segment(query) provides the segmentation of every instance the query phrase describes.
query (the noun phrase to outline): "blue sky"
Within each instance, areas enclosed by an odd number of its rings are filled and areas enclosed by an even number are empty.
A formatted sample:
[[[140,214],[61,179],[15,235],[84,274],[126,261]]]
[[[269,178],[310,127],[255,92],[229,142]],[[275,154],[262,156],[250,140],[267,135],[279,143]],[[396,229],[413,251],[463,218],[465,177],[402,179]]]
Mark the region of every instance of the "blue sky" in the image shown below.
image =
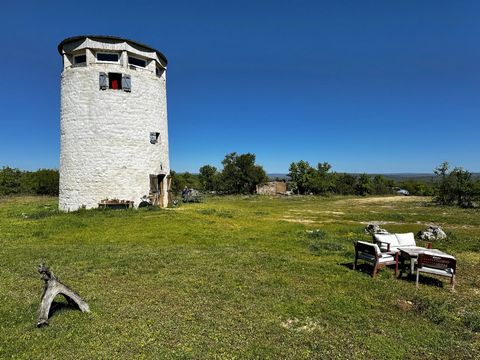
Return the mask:
[[[173,170],[196,172],[204,163],[219,166],[225,154],[233,151],[256,153],[258,162],[270,173],[286,173],[291,162],[303,159],[313,163],[328,161],[335,171],[360,172],[429,172],[444,160],[472,171],[480,171],[480,1],[384,1],[205,1],[84,1],[80,2],[28,1],[3,3],[0,15],[2,85],[0,91],[0,166],[7,165],[24,169],[59,168],[59,85],[61,62],[56,47],[66,37],[85,34],[115,35],[143,42],[163,52],[169,60],[167,88],[171,166]]]

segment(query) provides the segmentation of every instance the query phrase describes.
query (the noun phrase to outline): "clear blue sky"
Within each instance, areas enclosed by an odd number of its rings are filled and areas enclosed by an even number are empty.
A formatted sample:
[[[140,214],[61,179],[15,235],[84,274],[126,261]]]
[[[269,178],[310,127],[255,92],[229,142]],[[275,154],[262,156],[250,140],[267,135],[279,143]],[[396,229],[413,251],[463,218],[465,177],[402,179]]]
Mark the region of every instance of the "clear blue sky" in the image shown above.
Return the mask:
[[[0,166],[7,165],[24,169],[59,168],[59,87],[61,60],[56,47],[66,37],[85,34],[115,35],[143,42],[163,52],[169,61],[167,86],[171,164],[173,170],[195,172],[204,164],[219,165],[225,154],[233,151],[256,153],[258,162],[270,173],[286,173],[290,162],[303,159],[313,163],[328,161],[336,171],[359,172],[429,172],[444,160],[472,171],[480,171],[480,1],[407,0],[397,1],[333,1],[119,1],[27,1],[3,1],[0,12],[1,57],[0,116]]]

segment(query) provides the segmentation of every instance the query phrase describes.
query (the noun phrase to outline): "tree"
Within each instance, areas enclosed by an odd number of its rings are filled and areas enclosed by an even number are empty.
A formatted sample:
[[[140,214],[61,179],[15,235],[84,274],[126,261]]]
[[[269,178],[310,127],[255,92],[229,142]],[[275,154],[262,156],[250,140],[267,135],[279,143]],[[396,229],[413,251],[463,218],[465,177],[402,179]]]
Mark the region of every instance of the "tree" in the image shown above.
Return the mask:
[[[355,193],[358,195],[364,196],[371,193],[372,191],[372,184],[371,177],[368,175],[364,173],[357,178],[357,181],[355,185]]]
[[[14,169],[9,167],[3,167],[0,171],[0,195],[7,195],[20,194],[23,190],[22,188],[23,172],[18,169]]]
[[[59,174],[58,170],[46,169],[41,169],[34,172],[28,173],[27,179],[29,179],[29,184],[31,187],[32,192],[38,195],[49,195],[53,196],[58,195],[59,191]]]
[[[219,177],[220,175],[217,170],[216,167],[209,165],[203,165],[199,170],[199,180],[201,184],[203,190],[210,191],[217,191],[219,188],[219,181],[220,181]]]
[[[311,191],[316,194],[325,194],[331,192],[333,192],[334,188],[334,175],[329,172],[332,166],[329,163],[326,162],[322,163],[318,163],[317,169],[312,169],[311,174],[309,178]]]
[[[289,176],[291,180],[291,187],[299,194],[305,194],[311,192],[310,185],[310,179],[312,175],[312,170],[313,170],[308,162],[301,160],[296,163],[294,162],[290,164],[288,177]]]
[[[242,193],[240,194],[254,193],[257,185],[267,182],[268,180],[267,174],[261,166],[255,164],[255,155],[250,153],[237,155],[234,151],[233,153],[227,154],[222,162],[223,168],[221,175],[221,185],[224,191],[228,193]]]
[[[383,195],[391,193],[394,185],[394,181],[388,179],[381,175],[377,175],[373,177],[372,188],[372,192],[377,195]]]
[[[456,205],[462,207],[470,207],[474,206],[474,203],[479,200],[480,196],[478,188],[478,184],[473,181],[471,173],[461,168],[456,167],[451,171],[449,173],[449,166],[448,162],[444,162],[433,171],[438,177],[437,193],[435,200],[442,205]]]
[[[471,173],[461,168],[455,168],[449,175],[451,186],[452,184],[452,197],[455,204],[461,207],[472,207],[475,200],[475,187],[472,178]]]
[[[350,174],[344,173],[340,174],[334,174],[334,189],[336,193],[344,195],[351,195],[355,194],[355,191],[356,177]]]
[[[171,189],[173,193],[178,194],[183,190],[185,186],[188,188],[199,188],[199,182],[198,175],[195,175],[188,172],[182,173],[177,173],[171,169],[170,174],[172,178]]]
[[[441,165],[434,169],[434,172],[439,178],[438,188],[437,193],[436,200],[439,204],[446,205],[452,203],[451,194],[451,188],[450,179],[448,178],[448,174],[449,166],[448,162],[443,162]]]

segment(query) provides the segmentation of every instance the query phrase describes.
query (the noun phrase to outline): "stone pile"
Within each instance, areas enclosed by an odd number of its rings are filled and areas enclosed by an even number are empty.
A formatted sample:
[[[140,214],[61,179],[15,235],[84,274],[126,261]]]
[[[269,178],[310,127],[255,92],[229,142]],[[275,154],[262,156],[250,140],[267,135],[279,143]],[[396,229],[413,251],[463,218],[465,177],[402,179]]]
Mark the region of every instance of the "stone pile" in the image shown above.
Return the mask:
[[[447,238],[446,234],[440,226],[430,225],[426,230],[422,231],[420,231],[417,235],[418,238],[422,240],[429,241],[442,240]]]

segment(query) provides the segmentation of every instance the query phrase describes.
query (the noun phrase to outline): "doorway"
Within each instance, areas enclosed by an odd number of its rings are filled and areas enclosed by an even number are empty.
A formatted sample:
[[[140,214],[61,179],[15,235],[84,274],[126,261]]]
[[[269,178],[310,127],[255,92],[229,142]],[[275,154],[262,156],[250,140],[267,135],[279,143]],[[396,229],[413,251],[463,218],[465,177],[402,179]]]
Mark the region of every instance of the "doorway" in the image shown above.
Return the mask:
[[[150,175],[150,200],[153,206],[157,206],[161,205],[161,200],[164,193],[163,185],[163,181],[165,177],[165,174],[160,174],[156,175]]]

